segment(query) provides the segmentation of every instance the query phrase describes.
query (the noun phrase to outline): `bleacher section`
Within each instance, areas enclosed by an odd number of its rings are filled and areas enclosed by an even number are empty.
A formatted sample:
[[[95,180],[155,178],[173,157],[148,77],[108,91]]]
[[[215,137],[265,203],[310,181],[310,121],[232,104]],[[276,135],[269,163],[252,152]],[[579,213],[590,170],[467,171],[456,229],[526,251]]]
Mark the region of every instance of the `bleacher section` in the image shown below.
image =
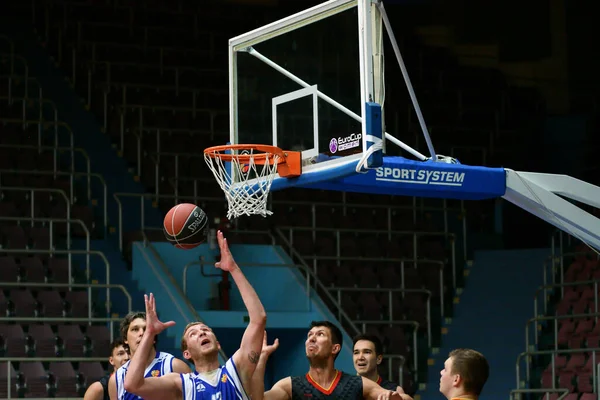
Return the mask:
[[[540,288],[535,296],[538,300],[536,307],[536,315],[529,325],[530,332],[533,332],[535,340],[526,351],[530,352],[531,362],[527,363],[525,357],[519,362],[522,367],[518,379],[532,389],[550,389],[565,388],[570,393],[563,399],[570,400],[591,400],[597,397],[596,386],[597,367],[600,362],[600,326],[597,322],[599,315],[598,311],[599,275],[600,265],[598,254],[585,245],[580,244],[570,250],[566,250],[555,258],[556,263],[548,269],[555,272],[554,279],[545,288]],[[559,398],[560,393],[548,393],[535,398],[550,400]]]
[[[102,211],[93,205],[88,185],[89,171],[77,169],[75,158],[88,155],[73,147],[62,147],[58,145],[70,130],[56,118],[52,103],[45,99],[35,78],[27,75],[27,66],[23,59],[12,53],[12,43],[5,39],[0,58],[0,205],[0,270],[2,274],[0,286],[0,356],[16,359],[12,363],[0,362],[0,398],[7,398],[7,376],[11,376],[11,396],[16,397],[81,397],[88,385],[105,375],[108,362],[106,355],[111,337],[106,310],[90,282],[95,275],[86,276],[86,259],[73,243],[77,240],[102,237],[104,228]],[[94,317],[105,318],[92,322]]]

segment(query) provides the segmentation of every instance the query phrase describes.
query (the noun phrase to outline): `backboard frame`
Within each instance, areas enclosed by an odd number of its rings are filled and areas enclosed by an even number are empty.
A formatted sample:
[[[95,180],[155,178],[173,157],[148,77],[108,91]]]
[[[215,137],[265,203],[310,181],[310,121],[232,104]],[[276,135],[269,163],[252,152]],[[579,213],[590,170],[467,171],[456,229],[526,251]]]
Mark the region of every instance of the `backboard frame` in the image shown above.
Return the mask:
[[[373,101],[374,95],[372,50],[371,9],[376,6],[370,0],[331,0],[232,38],[229,41],[229,105],[230,131],[230,143],[235,144],[240,143],[238,135],[239,122],[238,117],[238,53],[243,52],[252,55],[299,84],[300,91],[318,85],[318,82],[305,82],[258,52],[253,46],[295,30],[357,7],[357,23],[359,54],[361,116],[356,114],[321,92],[316,91],[319,99],[324,100],[357,121],[361,123],[361,145],[363,154],[369,145],[367,132],[368,128],[365,116],[366,110],[366,102]],[[303,175],[313,170],[317,172],[322,170],[323,165],[313,165],[306,163],[303,169]],[[333,167],[340,164],[347,164],[335,158],[318,164],[329,164]],[[335,177],[346,176],[346,172],[340,171]],[[316,151],[303,152],[303,157],[312,154]],[[317,146],[318,138],[315,138],[315,146]],[[277,145],[274,139],[272,144]],[[357,157],[346,156],[352,159]],[[274,133],[276,121],[274,120]],[[233,180],[238,181],[234,175]],[[313,125],[318,125],[316,120]],[[280,186],[276,184],[275,189]]]
[[[325,101],[350,117],[360,123],[362,154],[347,156],[342,161],[336,156],[318,155],[323,157],[315,163],[309,162],[304,163],[301,177],[290,180],[295,182],[277,182],[281,179],[276,176],[271,190],[300,185],[299,181],[309,183],[337,179],[357,173],[364,172],[381,166],[386,140],[390,141],[422,161],[428,160],[439,161],[434,149],[416,97],[383,5],[382,0],[330,0],[235,37],[229,40],[229,97],[230,143],[240,144],[238,133],[239,124],[238,95],[238,53],[243,52],[256,58],[298,84],[303,88],[309,88],[319,82],[305,82],[259,52],[252,46],[266,41],[356,7],[359,57],[361,115],[357,114],[318,90],[316,92],[319,99]],[[384,73],[382,68],[382,46],[384,25],[403,75],[432,157],[427,157],[383,130],[385,125],[383,105],[385,93]],[[238,181],[237,176],[231,176],[234,182]],[[381,53],[374,55],[374,49]],[[252,184],[252,180],[245,183]]]

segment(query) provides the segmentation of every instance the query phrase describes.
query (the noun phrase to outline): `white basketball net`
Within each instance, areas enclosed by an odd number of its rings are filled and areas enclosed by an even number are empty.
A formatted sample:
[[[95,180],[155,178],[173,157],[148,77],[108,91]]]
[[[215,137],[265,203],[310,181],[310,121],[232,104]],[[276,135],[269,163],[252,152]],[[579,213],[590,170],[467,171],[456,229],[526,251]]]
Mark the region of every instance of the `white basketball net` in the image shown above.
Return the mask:
[[[257,165],[253,156],[253,150],[249,150],[244,154],[238,154],[249,158],[249,162],[240,162],[239,158],[234,154],[231,162],[223,161],[221,157],[221,153],[216,151],[210,154],[205,153],[204,157],[207,164],[224,193],[228,203],[228,220],[244,215],[248,216],[255,215],[267,216],[272,215],[272,211],[267,210],[267,201],[272,182],[277,172],[277,165],[280,157],[276,154],[270,154],[267,161]],[[232,179],[237,176],[237,180]]]

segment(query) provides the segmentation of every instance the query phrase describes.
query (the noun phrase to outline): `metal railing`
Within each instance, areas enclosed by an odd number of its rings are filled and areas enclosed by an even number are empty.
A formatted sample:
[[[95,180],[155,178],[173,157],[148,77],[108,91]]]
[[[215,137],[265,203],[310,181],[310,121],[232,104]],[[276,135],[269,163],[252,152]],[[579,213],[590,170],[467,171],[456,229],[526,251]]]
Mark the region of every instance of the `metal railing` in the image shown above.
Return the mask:
[[[584,314],[590,316],[595,316],[592,314],[599,313],[599,297],[598,293],[599,285],[599,281],[593,280],[588,281],[571,282],[546,285],[540,286],[536,291],[534,298],[534,318],[529,320],[527,326],[538,317],[545,316],[547,312],[547,304],[548,296],[546,292],[549,290],[553,290],[558,288],[562,291],[564,287],[577,286],[593,286],[594,290],[594,313]],[[544,300],[544,309],[543,313],[539,313],[539,303],[538,299],[541,292]],[[537,321],[535,324],[535,332],[539,331]],[[535,337],[535,345],[539,344],[537,334]],[[548,316],[548,318],[558,318],[564,316]],[[596,323],[598,320],[598,315],[595,315]],[[561,293],[561,299],[562,297],[563,293]]]
[[[84,255],[86,256],[95,255],[101,258],[105,265],[106,280],[106,284],[110,284],[110,264],[103,252],[92,250],[52,250],[52,251],[32,249],[4,249],[0,249],[0,254],[6,253],[7,254],[42,254],[65,255],[69,257],[69,275],[72,271],[71,256],[76,255]],[[86,276],[89,283],[91,275],[89,262],[86,266]],[[107,301],[106,308],[109,313],[110,297],[110,291],[107,287],[107,296],[106,294]],[[88,297],[91,303],[91,292],[88,290]]]
[[[198,117],[198,115],[203,115],[208,118],[209,124],[208,132],[214,133],[215,120],[218,115],[223,114],[227,115],[228,110],[224,109],[197,108],[193,107],[163,106],[158,106],[135,104],[128,104],[130,105],[116,107],[120,118],[120,146],[119,150],[124,151],[125,149],[125,118],[130,112],[138,113],[133,117],[137,117],[139,121],[139,128],[144,130],[144,113],[152,113],[156,111],[167,111],[173,113],[189,113],[194,119]]]
[[[565,267],[564,263],[565,259],[580,256],[591,256],[600,260],[600,255],[593,252],[580,252],[554,253],[558,249],[553,246],[552,249],[552,254],[545,259],[543,266],[543,284],[545,285],[561,283],[564,283]],[[547,299],[544,302],[544,313],[547,312]],[[558,273],[560,278],[560,282],[555,281]],[[564,293],[564,289],[561,287],[561,297]],[[562,248],[562,243],[559,247]],[[551,280],[547,277],[550,276]]]
[[[52,100],[46,99],[42,97],[42,91],[40,87],[39,97],[29,97],[26,92],[26,97],[17,97],[11,94],[8,96],[0,96],[0,100],[5,100],[8,104],[12,104],[15,102],[21,102],[22,108],[22,116],[23,120],[27,120],[29,116],[28,113],[28,108],[37,103],[39,108],[39,112],[37,116],[31,116],[34,118],[39,118],[39,120],[45,120],[44,113],[44,105],[50,105],[52,109],[53,115],[53,120],[56,125],[59,121],[58,116],[58,111],[56,105]]]
[[[537,394],[556,393],[562,394],[555,400],[562,400],[569,394],[569,390],[565,388],[560,388],[558,389],[515,389],[510,392],[510,400],[521,400],[521,394]],[[543,400],[550,400],[549,396],[546,396]]]
[[[341,305],[337,299],[331,294],[329,288],[324,285],[318,278],[316,274],[306,263],[302,257],[291,245],[283,233],[278,229],[276,227],[271,235],[273,242],[277,242],[279,240],[284,243],[284,248],[287,247],[292,259],[300,260],[301,272],[305,274],[307,281],[306,285],[307,291],[306,295],[311,298],[314,289],[316,295],[318,296],[317,290],[328,300],[337,306],[338,310],[339,323],[346,322],[351,327],[353,335],[360,333],[360,331],[354,322],[341,307]]]
[[[19,150],[28,150],[37,151],[40,153],[47,151],[52,152],[53,156],[53,171],[55,174],[58,170],[59,164],[59,155],[66,152],[71,154],[69,170],[68,172],[73,173],[77,172],[75,166],[75,154],[79,154],[85,159],[85,169],[84,174],[91,176],[91,164],[89,156],[85,150],[81,148],[76,148],[56,146],[31,145],[0,144],[0,148],[3,148]],[[90,185],[90,178],[88,178],[88,188]],[[21,171],[14,171],[15,174]]]
[[[300,227],[280,226],[279,229],[288,231],[289,241],[293,247],[293,232],[313,232],[316,234],[322,232],[330,232],[335,233],[336,241],[336,257],[310,256],[305,256],[306,258],[319,259],[324,259],[339,260],[342,256],[340,247],[341,241],[341,236],[345,233],[352,234],[356,233],[383,234],[388,234],[388,240],[392,240],[395,237],[404,237],[408,236],[412,237],[413,254],[415,267],[417,266],[418,243],[418,239],[424,237],[439,237],[450,240],[452,276],[453,288],[456,288],[456,267],[455,244],[455,236],[453,233],[441,232],[405,231],[365,229],[358,230],[354,229],[322,228],[324,227]],[[354,259],[363,260],[367,260],[367,258],[360,257]]]
[[[66,213],[66,219],[70,221],[71,215],[71,210],[69,198],[63,190],[57,189],[42,188],[24,187],[14,187],[2,186],[1,188],[2,192],[29,192],[30,196],[30,217],[23,217],[29,220],[35,217],[35,199],[36,193],[48,193],[52,194],[54,193],[62,196],[65,201]],[[67,224],[67,245],[70,249],[71,235],[70,224]]]
[[[26,59],[23,57],[14,53],[14,46],[11,46],[11,53],[0,53],[0,58],[7,58],[10,60],[10,64],[9,71],[11,76],[17,76],[15,69],[15,64],[17,60],[23,65],[23,69],[25,85],[25,93],[28,93],[28,86],[30,77],[28,64]],[[9,77],[9,98],[12,93],[11,89],[12,87],[12,82]]]
[[[272,193],[269,201],[271,206],[280,205],[292,205],[307,206],[311,207],[312,226],[315,227],[318,219],[316,209],[322,207],[342,208],[344,214],[350,208],[370,210],[379,210],[387,212],[387,217],[388,233],[392,228],[393,211],[412,211],[413,224],[417,222],[417,211],[425,212],[430,211],[443,211],[444,228],[443,232],[451,236],[452,243],[454,251],[453,256],[455,260],[455,243],[456,235],[449,233],[448,218],[448,213],[452,211],[460,212],[463,216],[462,221],[462,239],[463,260],[467,260],[467,249],[466,220],[465,210],[463,200],[460,208],[447,207],[447,203],[444,198],[442,207],[428,206],[422,203],[418,204],[418,198],[413,197],[411,206],[405,205],[352,203],[346,200],[346,195],[343,191],[341,194],[341,201],[336,202],[289,200],[275,200]],[[174,205],[178,204],[181,199],[212,199],[199,196],[198,183],[214,184],[214,180],[207,177],[178,177],[179,164],[178,159],[185,157],[201,157],[201,155],[193,154],[173,154],[175,161],[175,176],[168,179],[174,189],[173,197]],[[179,196],[179,182],[192,182],[192,188],[193,192],[192,196]],[[155,169],[155,178],[156,196],[160,195],[159,188],[160,178],[158,160]],[[168,153],[158,153],[162,155],[171,155]],[[218,201],[223,201],[219,197]],[[294,230],[298,229],[294,226]],[[457,281],[453,278],[453,282]]]
[[[200,135],[209,136],[212,140],[214,134],[206,130],[183,129],[173,128],[167,129],[158,127],[148,126],[142,127],[134,127],[133,131],[131,132],[137,140],[137,176],[143,176],[142,163],[142,158],[147,153],[143,149],[142,143],[144,142],[146,136],[151,135],[155,135],[155,137],[147,139],[153,141],[156,145],[153,152],[155,153],[159,153],[161,149],[160,143],[162,135],[177,134]]]
[[[402,355],[398,354],[383,354],[383,360],[387,361],[388,375],[388,380],[397,382],[398,386],[403,386],[404,370],[404,366],[406,362],[406,358]],[[400,363],[398,367],[397,374],[397,380],[395,380],[394,375],[393,366],[393,362],[396,358]]]
[[[85,250],[90,251],[90,234],[88,229],[82,220],[78,219],[72,219],[68,218],[64,219],[60,218],[28,217],[16,217],[0,216],[0,221],[24,222],[30,222],[32,227],[37,223],[41,223],[45,224],[48,223],[49,227],[49,248],[47,249],[51,255],[55,248],[55,234],[54,229],[56,225],[65,224],[67,225],[66,246],[67,250],[71,250],[71,236],[69,232],[71,224],[77,224],[81,226],[85,234],[86,247]],[[89,255],[86,259],[86,266],[89,270]],[[44,249],[36,249],[39,250],[46,250]]]
[[[71,128],[67,123],[60,121],[59,122],[40,120],[18,119],[12,118],[0,118],[0,122],[6,124],[10,124],[19,125],[25,127],[33,125],[38,127],[38,143],[42,143],[42,137],[44,128],[50,127],[54,127],[54,145],[58,147],[59,141],[59,136],[60,128],[64,128],[66,132],[69,136],[69,149],[74,148],[74,136],[73,132]]]
[[[414,333],[415,338],[417,334],[416,330],[419,326],[418,321],[401,321],[393,320],[393,294],[401,294],[402,298],[406,294],[422,294],[427,296],[426,305],[426,313],[428,345],[430,348],[432,343],[431,328],[431,292],[426,289],[391,289],[369,288],[341,287],[329,287],[328,290],[336,293],[337,300],[341,307],[343,307],[342,296],[342,292],[358,292],[362,293],[366,292],[381,293],[388,293],[388,315],[389,319],[385,320],[374,320],[378,324],[382,324],[395,323],[407,325],[412,325],[416,326]],[[370,321],[353,321],[358,324],[363,323],[371,324]]]
[[[39,84],[36,78],[32,77],[27,77],[23,75],[13,74],[2,74],[0,76],[0,80],[6,80],[8,83],[8,93],[9,103],[11,102],[12,98],[17,86],[22,82],[25,82],[22,92],[29,95],[29,91],[31,87],[36,88],[36,86],[40,97],[42,94],[42,89]]]
[[[72,289],[81,288],[88,289],[88,294],[93,289],[107,289],[107,293],[111,289],[119,289],[127,299],[127,308],[128,312],[132,312],[132,300],[131,296],[125,287],[120,284],[111,284],[89,283],[85,284],[71,283],[45,283],[23,282],[0,282],[0,286],[4,288],[9,287],[46,288],[56,289],[61,288],[68,288],[70,292]],[[121,322],[121,318],[111,318],[108,300],[106,305],[107,311],[107,318],[96,318],[92,316],[92,307],[91,296],[88,295],[88,317],[38,317],[34,318],[26,317],[0,317],[0,322],[4,321],[11,322],[26,322],[35,321],[36,323],[45,322],[104,322],[104,320],[110,320],[110,340],[114,340],[114,330],[113,321]]]
[[[67,197],[72,205],[75,201],[74,178],[79,177],[87,177],[87,199],[89,203],[92,199],[91,178],[96,178],[102,186],[103,200],[102,209],[103,207],[103,219],[105,232],[108,228],[108,219],[107,208],[108,194],[106,182],[101,174],[96,173],[80,172],[47,171],[27,170],[12,170],[0,169],[0,186],[1,184],[3,174],[16,175],[46,175],[58,177],[62,176],[66,176],[70,177],[69,181],[70,187],[70,196]],[[10,188],[5,187],[1,190],[6,190]],[[41,190],[36,188],[33,190]]]
[[[366,333],[366,325],[408,325],[413,327],[413,360],[415,373],[414,375],[415,381],[418,381],[418,363],[417,332],[419,325],[417,321],[396,321],[392,322],[388,321],[379,321],[357,320],[356,323],[362,326],[362,333]],[[384,354],[383,359],[388,361],[388,380],[392,381],[396,380],[393,376],[393,359],[400,359],[400,364],[398,370],[397,382],[399,386],[403,386],[403,372],[406,359],[404,355],[398,354]]]
[[[552,356],[551,361],[552,389],[557,389],[556,382],[557,373],[556,375],[555,355],[562,354],[592,353],[592,369],[591,374],[593,378],[593,392],[597,393],[598,384],[595,372],[596,365],[598,364],[598,359],[595,354],[600,351],[600,347],[593,347],[595,348],[573,349],[547,350],[535,351],[528,351],[520,353],[517,357],[516,364],[516,378],[517,388],[521,387],[521,373],[520,362],[524,357],[531,358],[531,356],[541,356],[545,355]]]
[[[422,264],[437,265],[440,270],[440,286],[439,291],[440,311],[442,319],[445,315],[444,283],[444,262],[437,260],[418,259],[372,258],[337,257],[317,256],[304,256],[305,259],[310,260],[334,260],[342,262],[347,261],[359,261],[367,263],[371,265],[380,263],[388,265],[391,263],[395,263],[399,264],[400,268],[401,288],[405,288],[405,263],[414,265],[418,270],[418,264]],[[315,271],[317,273],[318,266],[317,264]]]
[[[581,319],[593,317],[597,320],[600,315],[597,311],[593,313],[577,314],[573,314],[557,316],[539,316],[532,318],[527,321],[525,329],[526,341],[526,350],[531,352],[529,341],[530,332],[529,327],[532,322],[535,322],[535,332],[538,333],[538,322],[545,321],[553,321],[554,345],[554,349],[551,351],[560,351],[558,344],[558,321],[561,320]],[[525,359],[527,367],[526,372],[527,381],[530,379],[530,362],[529,357]],[[535,335],[535,345],[538,345],[538,335]]]
[[[106,362],[107,358],[105,357],[0,357],[0,362],[7,362],[7,399],[13,399],[12,390],[12,386],[11,363],[13,362],[17,363],[28,362],[63,362],[67,361],[74,362]],[[60,398],[54,397],[53,400],[78,400],[81,398]],[[38,400],[46,400],[45,398]],[[118,321],[120,319],[114,319]]]

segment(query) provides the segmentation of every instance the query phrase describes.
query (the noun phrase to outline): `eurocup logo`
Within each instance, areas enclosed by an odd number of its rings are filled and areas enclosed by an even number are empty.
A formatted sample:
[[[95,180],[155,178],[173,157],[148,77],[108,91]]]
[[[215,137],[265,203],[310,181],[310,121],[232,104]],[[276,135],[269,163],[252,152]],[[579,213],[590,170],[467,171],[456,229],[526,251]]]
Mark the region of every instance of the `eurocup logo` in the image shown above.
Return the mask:
[[[338,147],[338,143],[336,138],[332,138],[330,141],[329,145],[329,149],[331,153],[335,153],[337,151]]]

